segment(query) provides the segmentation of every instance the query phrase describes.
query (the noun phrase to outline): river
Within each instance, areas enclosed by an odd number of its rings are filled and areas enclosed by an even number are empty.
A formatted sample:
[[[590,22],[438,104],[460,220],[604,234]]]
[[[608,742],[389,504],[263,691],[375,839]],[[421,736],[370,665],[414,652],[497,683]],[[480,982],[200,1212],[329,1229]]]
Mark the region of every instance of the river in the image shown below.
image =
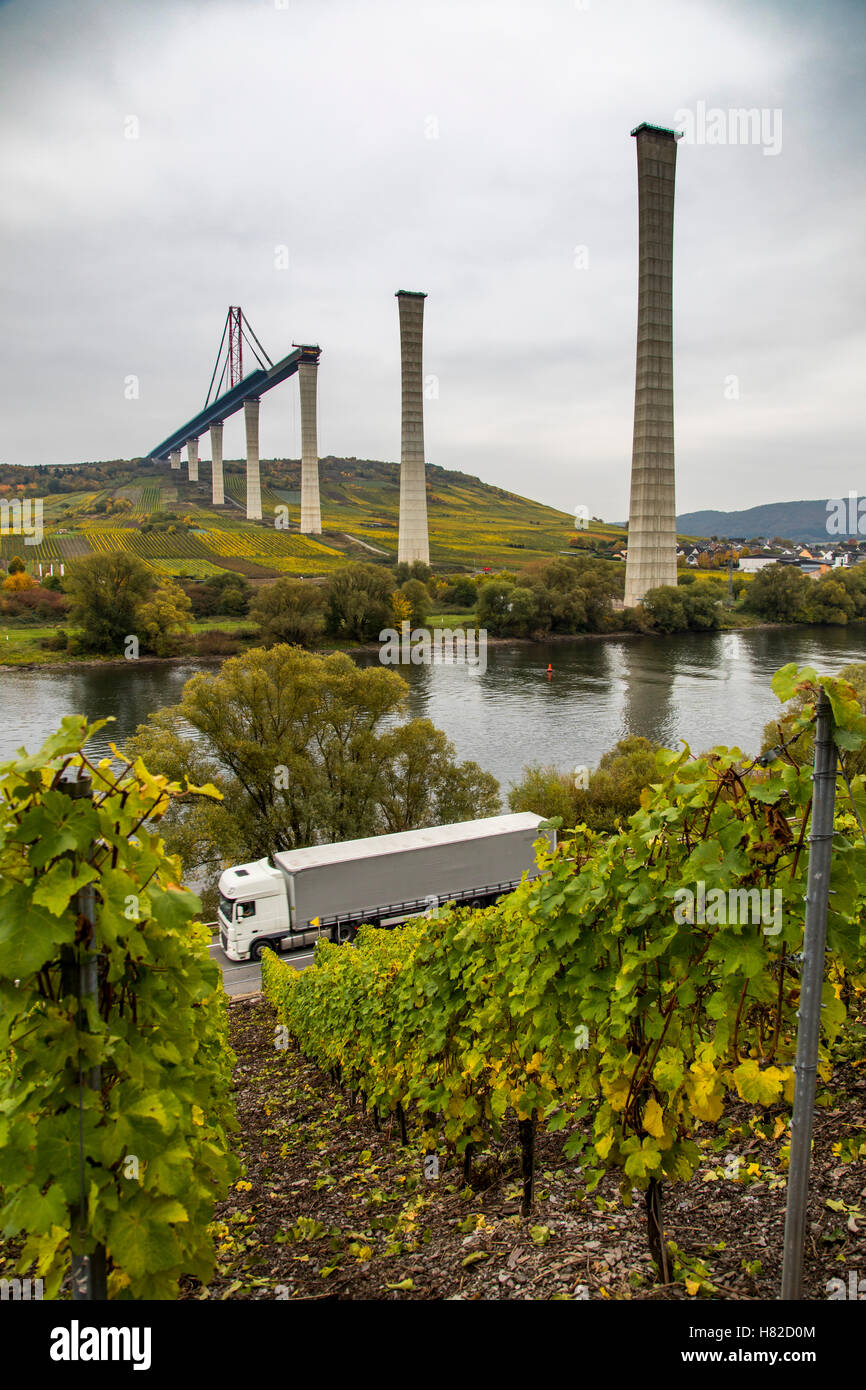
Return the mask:
[[[791,660],[833,674],[847,663],[866,660],[866,624],[843,628],[792,628],[680,635],[666,638],[634,637],[547,643],[489,645],[486,670],[450,664],[396,667],[409,683],[409,709],[412,716],[428,717],[452,739],[460,758],[473,758],[506,788],[529,762],[549,763],[565,769],[580,765],[594,767],[603,753],[625,735],[638,734],[670,747],[683,738],[696,753],[722,742],[755,752],[764,725],[780,707],[769,686],[774,671]],[[197,671],[218,669],[192,662],[173,664],[140,664],[34,669],[0,668],[0,760],[11,757],[22,744],[33,753],[67,713],[83,713],[92,719],[109,715],[116,720],[92,740],[91,752],[107,753],[109,740],[121,742],[154,710],[178,701],[185,681]],[[357,658],[365,665],[377,660],[369,654]]]

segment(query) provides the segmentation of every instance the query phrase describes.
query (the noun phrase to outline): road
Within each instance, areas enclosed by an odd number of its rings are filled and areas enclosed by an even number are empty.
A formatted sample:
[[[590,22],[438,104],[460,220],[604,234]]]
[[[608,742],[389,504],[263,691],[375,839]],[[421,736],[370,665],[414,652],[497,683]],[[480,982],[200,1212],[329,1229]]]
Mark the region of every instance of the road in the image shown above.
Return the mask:
[[[210,955],[220,966],[226,991],[229,996],[236,996],[256,991],[261,988],[261,967],[259,963],[251,961],[231,962],[226,955],[217,941],[210,946]],[[284,953],[282,959],[300,971],[313,961],[313,949],[302,949],[297,951]]]

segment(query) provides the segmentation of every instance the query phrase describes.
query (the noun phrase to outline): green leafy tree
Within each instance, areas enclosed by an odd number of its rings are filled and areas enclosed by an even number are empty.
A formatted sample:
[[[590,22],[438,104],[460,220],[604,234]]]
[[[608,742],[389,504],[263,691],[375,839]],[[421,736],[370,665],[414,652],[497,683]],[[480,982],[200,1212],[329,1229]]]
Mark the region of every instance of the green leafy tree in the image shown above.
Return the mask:
[[[828,573],[817,581],[810,581],[812,588],[806,602],[806,616],[810,622],[823,624],[844,625],[855,616],[857,606],[854,598],[844,583],[834,573]]]
[[[322,586],[306,581],[284,578],[272,584],[261,587],[250,604],[249,615],[258,625],[263,642],[268,647],[281,643],[293,643],[308,647],[320,637],[324,629],[325,594]]]
[[[361,640],[377,638],[380,631],[390,626],[392,610],[391,597],[391,579],[388,571],[376,565],[359,562],[343,566],[330,576],[326,590],[326,629],[333,636]]]
[[[417,560],[410,563],[406,562],[400,562],[393,567],[392,573],[397,584],[401,587],[409,580],[416,580],[428,586],[433,577],[433,572],[429,564]]]
[[[803,621],[812,583],[796,566],[775,564],[761,569],[756,573],[747,590],[745,604],[753,612],[759,616],[774,622],[796,622]]]
[[[482,585],[479,593],[477,615],[477,626],[496,636],[526,637],[534,628],[537,614],[536,597],[532,589],[514,584],[507,580],[497,578]]]
[[[653,625],[659,632],[670,633],[688,630],[689,623],[686,605],[686,594],[671,586],[657,586],[647,591],[642,601],[642,606],[649,615]]]
[[[477,587],[470,576],[456,576],[448,581],[441,594],[442,601],[446,606],[468,611],[474,608],[477,600],[478,592]]]
[[[81,628],[80,643],[87,650],[102,653],[120,653],[126,636],[137,633],[136,619],[138,607],[154,590],[156,582],[152,571],[136,556],[123,552],[90,556],[70,562],[65,575],[65,587],[72,604],[70,616]]]
[[[400,593],[410,604],[409,620],[414,627],[423,627],[426,623],[429,614],[431,601],[429,592],[425,584],[418,579],[409,579],[401,585]]]
[[[25,572],[26,567],[24,562],[19,555],[14,555],[8,564],[7,571],[9,575]]]

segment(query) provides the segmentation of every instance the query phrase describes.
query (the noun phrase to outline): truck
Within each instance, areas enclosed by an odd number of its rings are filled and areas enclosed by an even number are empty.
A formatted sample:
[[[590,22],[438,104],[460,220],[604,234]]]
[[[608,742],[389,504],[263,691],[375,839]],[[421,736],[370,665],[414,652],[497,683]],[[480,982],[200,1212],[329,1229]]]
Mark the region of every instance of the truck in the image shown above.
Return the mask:
[[[231,961],[259,960],[265,947],[278,951],[308,945],[322,937],[343,945],[352,941],[362,923],[388,927],[447,903],[484,907],[517,887],[525,873],[531,879],[539,874],[533,849],[543,817],[525,812],[278,852],[273,856],[226,869],[219,879],[218,925],[222,949]],[[541,831],[552,851],[556,843],[554,830]]]

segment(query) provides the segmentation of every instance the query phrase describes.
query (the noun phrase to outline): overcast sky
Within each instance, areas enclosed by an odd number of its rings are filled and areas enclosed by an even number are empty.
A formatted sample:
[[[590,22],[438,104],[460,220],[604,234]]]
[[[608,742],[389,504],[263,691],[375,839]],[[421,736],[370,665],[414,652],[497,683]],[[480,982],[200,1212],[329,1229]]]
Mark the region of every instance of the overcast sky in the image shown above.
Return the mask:
[[[866,9],[861,0],[687,0],[146,0],[0,0],[4,366],[0,379],[0,461],[38,465],[143,455],[202,407],[228,304],[239,303],[274,361],[298,342],[319,342],[319,453],[399,459],[400,401],[397,289],[426,290],[424,371],[439,380],[425,417],[427,459],[570,510],[579,504],[611,520],[627,516],[632,433],[637,295],[637,190],[634,127],[642,121],[670,127],[683,110],[696,114],[695,138],[678,142],[674,268],[677,511],[864,492],[864,101]],[[296,377],[261,400],[261,455],[298,457],[300,428]],[[700,105],[706,110],[764,109],[767,137],[753,143],[700,143]],[[243,454],[242,416],[226,423],[225,456]],[[127,377],[138,378],[139,399],[128,399]]]

